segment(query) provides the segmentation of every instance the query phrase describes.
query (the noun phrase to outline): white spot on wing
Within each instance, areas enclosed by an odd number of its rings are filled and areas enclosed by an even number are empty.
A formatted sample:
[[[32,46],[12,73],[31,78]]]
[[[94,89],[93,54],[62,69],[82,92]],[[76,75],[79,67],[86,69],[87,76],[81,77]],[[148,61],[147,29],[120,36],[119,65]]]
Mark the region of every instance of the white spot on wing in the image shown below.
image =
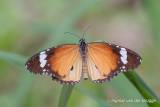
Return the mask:
[[[126,49],[124,48],[122,48],[120,49],[126,51]]]
[[[127,52],[125,48],[121,48],[120,53],[122,56],[121,57],[121,61],[125,64],[127,64]]]
[[[141,64],[142,62],[142,60],[140,59]]]
[[[44,51],[42,52],[41,52],[39,56],[40,60],[40,67],[43,68],[46,64],[47,60],[44,59],[48,56],[44,53],[46,52]]]
[[[28,68],[27,64],[25,67]]]
[[[41,51],[43,52],[40,52],[40,54],[45,54],[45,51]]]

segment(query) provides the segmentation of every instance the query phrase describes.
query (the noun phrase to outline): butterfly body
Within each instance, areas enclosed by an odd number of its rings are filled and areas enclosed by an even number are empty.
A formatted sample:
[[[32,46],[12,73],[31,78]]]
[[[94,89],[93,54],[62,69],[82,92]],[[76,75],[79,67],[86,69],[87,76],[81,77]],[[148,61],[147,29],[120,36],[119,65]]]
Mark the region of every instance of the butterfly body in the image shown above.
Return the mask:
[[[80,39],[79,43],[80,41],[79,47],[79,51],[81,55],[82,61],[82,67],[83,77],[84,79],[88,79],[88,73],[87,60],[87,54],[86,56],[87,52],[87,45],[85,41],[85,39]]]
[[[115,76],[117,76],[118,73],[135,69],[140,65],[142,60],[140,56],[138,54],[131,50],[117,45],[106,43],[97,42],[89,43],[87,44],[83,38],[79,40],[80,44],[70,44],[62,45],[45,50],[36,54],[29,59],[26,63],[26,68],[31,72],[37,74],[46,75],[50,75],[54,81],[60,82],[62,84],[72,85],[79,82],[81,78],[81,75],[84,79],[88,79],[88,75],[89,75],[92,81],[97,83],[101,83],[109,80]]]

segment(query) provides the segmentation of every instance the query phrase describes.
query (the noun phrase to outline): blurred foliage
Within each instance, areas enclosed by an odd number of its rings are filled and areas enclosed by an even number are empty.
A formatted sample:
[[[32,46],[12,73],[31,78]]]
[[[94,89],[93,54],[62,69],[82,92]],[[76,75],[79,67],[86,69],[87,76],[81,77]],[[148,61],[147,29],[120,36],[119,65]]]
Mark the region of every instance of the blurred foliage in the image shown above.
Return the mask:
[[[160,49],[160,9],[158,0],[84,0],[75,1],[71,0],[67,1],[63,0],[13,0],[15,1],[7,0],[1,0],[0,3],[0,107],[52,107],[58,106],[59,99],[62,98],[62,102],[66,100],[68,104],[68,107],[82,107],[80,106],[89,107],[109,106],[122,107],[147,107],[149,104],[143,102],[137,103],[116,103],[111,100],[114,99],[144,99],[144,98],[137,89],[122,73],[110,81],[100,84],[95,84],[89,80],[87,81],[82,80],[79,84],[74,86],[73,91],[71,89],[65,93],[61,93],[62,85],[52,81],[50,77],[30,74],[24,67],[24,63],[29,57],[37,52],[47,48],[62,44],[71,43],[78,43],[78,38],[64,34],[64,32],[71,32],[81,36],[86,28],[91,25],[93,28],[89,30],[85,36],[87,42],[90,42],[98,40],[102,40],[107,42],[121,45],[133,49],[142,56],[143,62],[140,67],[136,69],[136,73],[141,80],[145,81],[145,85],[147,84],[153,91],[158,98],[160,95],[159,77]],[[156,103],[150,103],[149,106],[157,106]],[[71,93],[71,96],[68,103],[67,95],[68,93],[68,99]],[[148,88],[144,88],[144,92],[148,90]],[[63,99],[66,93],[66,98]]]

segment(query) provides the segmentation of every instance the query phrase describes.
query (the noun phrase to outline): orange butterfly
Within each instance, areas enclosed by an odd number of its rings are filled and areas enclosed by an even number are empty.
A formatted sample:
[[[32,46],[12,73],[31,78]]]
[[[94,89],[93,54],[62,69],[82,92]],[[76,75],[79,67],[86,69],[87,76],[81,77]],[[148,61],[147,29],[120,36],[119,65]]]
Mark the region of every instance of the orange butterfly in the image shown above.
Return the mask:
[[[88,79],[88,74],[93,82],[97,83],[101,83],[105,81],[108,81],[121,72],[126,71],[132,70],[136,68],[141,64],[142,60],[140,56],[133,51],[129,49],[120,46],[107,43],[96,42],[90,43],[86,43],[84,38],[83,37],[79,40],[80,44],[68,44],[62,45],[55,47],[49,48],[43,51],[38,53],[33,56],[27,61],[25,65],[27,69],[31,72],[35,74],[47,75],[51,76],[53,80],[61,83],[62,84],[72,85],[79,82],[81,78],[82,75],[84,79]]]

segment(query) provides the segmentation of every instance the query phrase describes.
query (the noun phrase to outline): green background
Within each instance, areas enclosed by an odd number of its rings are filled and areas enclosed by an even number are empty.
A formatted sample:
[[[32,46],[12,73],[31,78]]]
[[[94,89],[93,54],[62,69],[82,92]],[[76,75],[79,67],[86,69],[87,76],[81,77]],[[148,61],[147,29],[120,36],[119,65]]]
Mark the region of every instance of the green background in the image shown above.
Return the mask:
[[[137,74],[150,88],[158,96],[160,96],[159,73],[160,75],[160,15],[160,0],[1,0],[0,3],[0,107],[57,107],[60,96],[62,87],[59,83],[53,82],[49,76],[34,75],[25,70],[24,65],[28,58],[34,54],[44,49],[62,44],[71,43],[79,43],[79,38],[66,34],[63,32],[73,32],[81,37],[83,33],[88,26],[92,26],[85,36],[87,42],[91,42],[99,40],[115,44],[129,48],[137,52],[143,58],[142,64],[135,70]],[[129,99],[133,100],[138,99],[143,99],[140,93],[128,79],[122,73],[109,82],[98,84],[93,83],[90,79],[86,81],[82,79],[79,84],[74,87],[68,103],[68,107],[97,107],[101,106],[124,107],[135,107],[139,106],[144,107],[148,107],[147,103],[139,102],[141,103],[114,103],[112,99]]]

